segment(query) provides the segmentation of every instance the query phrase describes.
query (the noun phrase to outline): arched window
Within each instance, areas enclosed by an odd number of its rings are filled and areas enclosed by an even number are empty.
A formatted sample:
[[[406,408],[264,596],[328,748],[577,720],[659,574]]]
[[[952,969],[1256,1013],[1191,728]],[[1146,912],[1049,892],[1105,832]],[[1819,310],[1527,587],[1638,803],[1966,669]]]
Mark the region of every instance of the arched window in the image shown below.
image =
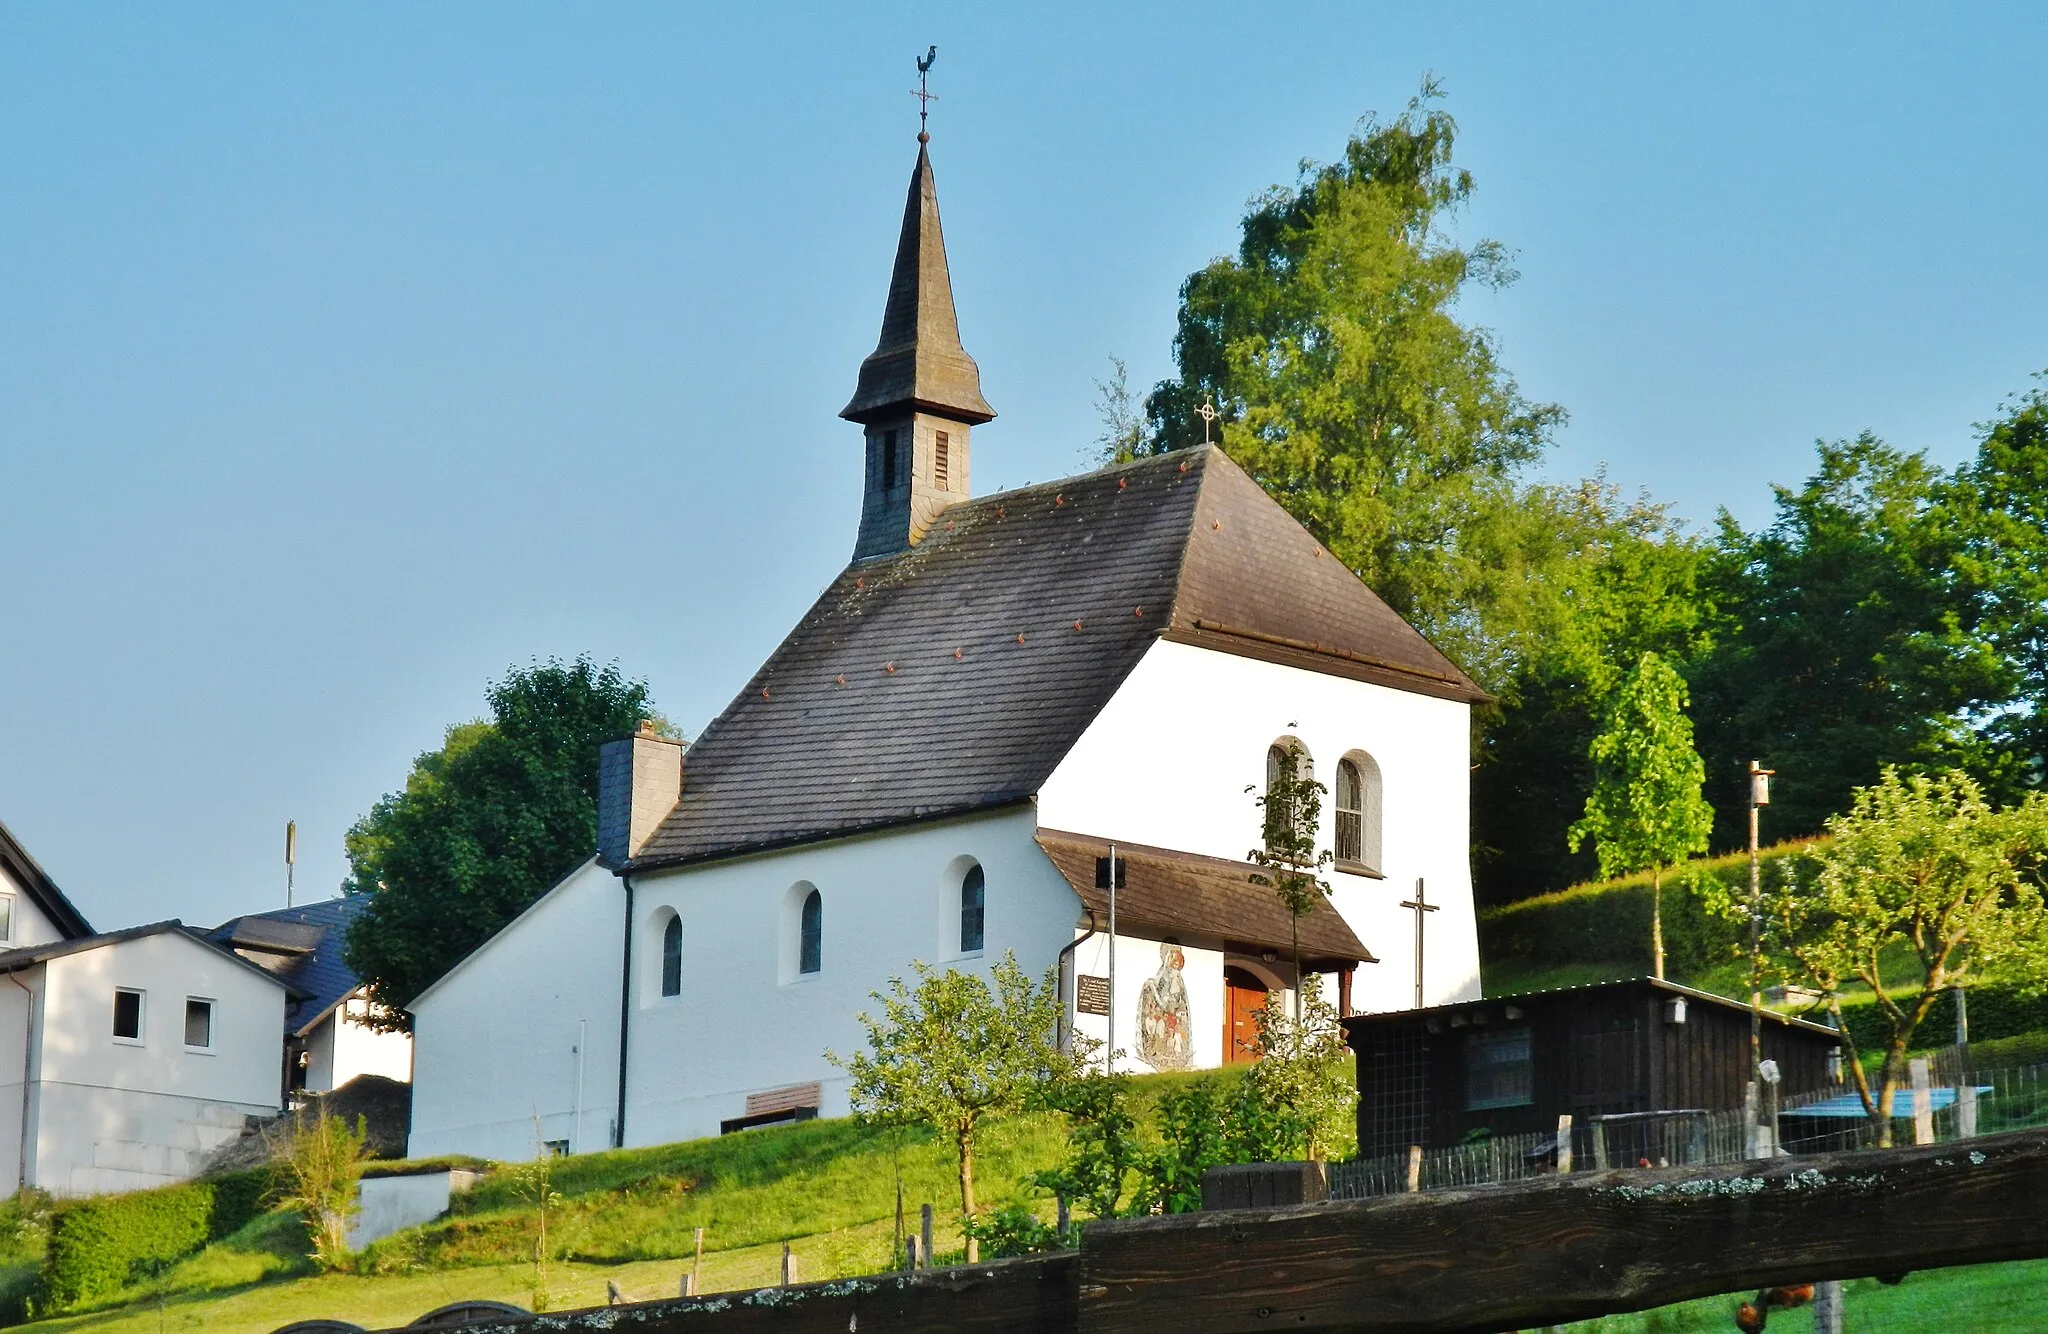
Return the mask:
[[[682,972],[682,930],[679,917],[670,916],[663,929],[662,944],[660,994],[664,997],[675,997],[680,995]]]
[[[1263,823],[1264,837],[1270,851],[1279,851],[1277,840],[1292,825],[1300,837],[1313,843],[1316,832],[1309,824],[1309,812],[1301,807],[1299,797],[1307,785],[1315,783],[1313,760],[1306,748],[1293,738],[1283,738],[1269,746],[1266,759],[1266,803]],[[1293,800],[1289,800],[1285,787],[1289,777],[1292,781]]]
[[[1381,869],[1382,786],[1378,763],[1362,752],[1351,752],[1338,765],[1336,789],[1336,845],[1334,850],[1337,860],[1378,873]]]
[[[798,974],[815,974],[822,970],[822,903],[819,891],[812,889],[803,901],[800,914],[798,965]]]
[[[960,893],[960,949],[963,954],[980,952],[985,946],[985,875],[982,866],[974,865],[963,876]]]

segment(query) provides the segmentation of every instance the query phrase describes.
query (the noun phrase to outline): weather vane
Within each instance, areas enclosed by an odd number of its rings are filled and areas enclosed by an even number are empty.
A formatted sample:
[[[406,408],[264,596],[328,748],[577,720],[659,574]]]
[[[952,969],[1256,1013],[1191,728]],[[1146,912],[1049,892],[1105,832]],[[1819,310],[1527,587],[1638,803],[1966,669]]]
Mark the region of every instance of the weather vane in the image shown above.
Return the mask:
[[[916,63],[920,78],[920,87],[912,91],[912,95],[920,99],[920,123],[919,142],[928,142],[929,137],[926,126],[930,101],[938,100],[937,95],[928,92],[927,77],[936,57],[936,45],[931,45],[926,56],[917,59]]]
[[[1204,421],[1204,443],[1207,447],[1211,442],[1210,437],[1211,425],[1223,414],[1214,406],[1212,394],[1205,392],[1204,403],[1194,411]]]

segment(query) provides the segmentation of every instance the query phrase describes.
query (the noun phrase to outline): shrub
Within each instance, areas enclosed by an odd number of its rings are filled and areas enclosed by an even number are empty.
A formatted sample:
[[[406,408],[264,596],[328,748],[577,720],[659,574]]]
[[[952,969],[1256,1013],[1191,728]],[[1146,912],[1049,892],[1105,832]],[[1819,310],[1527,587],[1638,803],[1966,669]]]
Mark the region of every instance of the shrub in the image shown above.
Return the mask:
[[[130,1284],[145,1279],[245,1225],[259,1213],[270,1184],[266,1172],[248,1172],[134,1193],[86,1199],[59,1205],[51,1217],[47,1252],[31,1303],[38,1314],[51,1314],[109,1296]]]
[[[329,1115],[323,1101],[312,1119],[298,1118],[275,1150],[275,1165],[284,1189],[280,1203],[300,1213],[312,1240],[315,1263],[323,1270],[334,1270],[346,1263],[348,1227],[359,1209],[358,1185],[367,1156],[365,1119],[358,1115],[352,1128],[342,1118]]]

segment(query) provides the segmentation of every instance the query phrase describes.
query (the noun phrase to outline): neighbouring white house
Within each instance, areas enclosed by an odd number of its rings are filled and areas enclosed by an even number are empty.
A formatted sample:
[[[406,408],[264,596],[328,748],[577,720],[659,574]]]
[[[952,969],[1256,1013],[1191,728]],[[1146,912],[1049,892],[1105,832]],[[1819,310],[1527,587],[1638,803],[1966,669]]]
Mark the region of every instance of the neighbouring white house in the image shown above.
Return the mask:
[[[377,1025],[365,986],[343,959],[346,929],[369,900],[358,895],[237,917],[207,933],[210,940],[279,977],[293,993],[284,1018],[283,1067],[286,1096],[327,1093],[366,1073],[406,1083],[411,1077],[411,1037]]]
[[[185,1179],[198,1171],[215,1148],[241,1135],[253,1119],[279,1112],[279,1035],[289,990],[283,982],[172,921],[97,934],[4,827],[0,825],[0,912],[6,949],[0,951],[0,1165],[14,1180],[4,1193],[30,1185],[63,1197],[129,1190]]]
[[[1070,1028],[1114,1043],[1122,1070],[1172,1070],[1248,1059],[1253,1011],[1296,985],[1291,922],[1245,860],[1262,833],[1252,795],[1290,750],[1329,788],[1317,836],[1335,855],[1332,896],[1299,923],[1301,959],[1346,1011],[1391,1010],[1477,998],[1480,974],[1468,862],[1470,708],[1486,696],[1215,447],[1186,450],[975,499],[969,491],[969,435],[993,416],[958,335],[930,161],[919,147],[879,341],[842,416],[863,427],[866,467],[854,559],[689,749],[649,728],[604,748],[597,855],[415,1001],[413,1153],[525,1154],[679,1140],[783,1119],[848,1111],[848,1080],[825,1056],[859,1049],[871,995],[917,963],[982,972],[1009,952],[1033,975],[1057,968]]]

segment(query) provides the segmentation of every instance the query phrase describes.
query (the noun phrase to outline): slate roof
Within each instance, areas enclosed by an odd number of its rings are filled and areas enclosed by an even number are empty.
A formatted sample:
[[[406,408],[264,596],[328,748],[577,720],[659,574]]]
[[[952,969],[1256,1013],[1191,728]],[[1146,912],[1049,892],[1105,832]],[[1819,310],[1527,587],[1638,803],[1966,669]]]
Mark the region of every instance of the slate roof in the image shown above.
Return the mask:
[[[916,408],[933,411],[972,424],[991,420],[995,414],[980,392],[978,367],[960,341],[929,154],[921,142],[910,185],[877,349],[862,363],[854,396],[839,415],[851,421],[870,422]]]
[[[4,825],[0,823],[0,865],[65,937],[85,937],[95,934],[90,924]]]
[[[1248,863],[1120,842],[1115,846],[1125,877],[1117,896],[1119,934],[1129,925],[1220,938],[1232,945],[1288,953],[1292,948],[1289,917],[1271,888],[1250,881],[1255,869]],[[1098,859],[1107,856],[1110,844],[1106,838],[1042,829],[1036,840],[1094,917],[1099,929],[1107,929],[1108,890],[1097,887]],[[1323,899],[1298,924],[1303,963],[1318,970],[1376,961],[1341,915]]]
[[[682,799],[626,870],[676,865],[1023,801],[1036,791],[1153,643],[1163,637],[1454,700],[1483,700],[1485,694],[1323,548],[1216,447],[1159,455],[1051,484],[991,495],[946,509],[915,547],[847,567],[685,756]]]
[[[347,926],[368,903],[367,895],[345,897],[235,918],[207,933],[207,940],[225,949],[250,951],[250,961],[284,982],[302,997],[287,1010],[286,1027],[291,1036],[302,1036],[316,1026],[361,985],[359,977],[342,961]]]

